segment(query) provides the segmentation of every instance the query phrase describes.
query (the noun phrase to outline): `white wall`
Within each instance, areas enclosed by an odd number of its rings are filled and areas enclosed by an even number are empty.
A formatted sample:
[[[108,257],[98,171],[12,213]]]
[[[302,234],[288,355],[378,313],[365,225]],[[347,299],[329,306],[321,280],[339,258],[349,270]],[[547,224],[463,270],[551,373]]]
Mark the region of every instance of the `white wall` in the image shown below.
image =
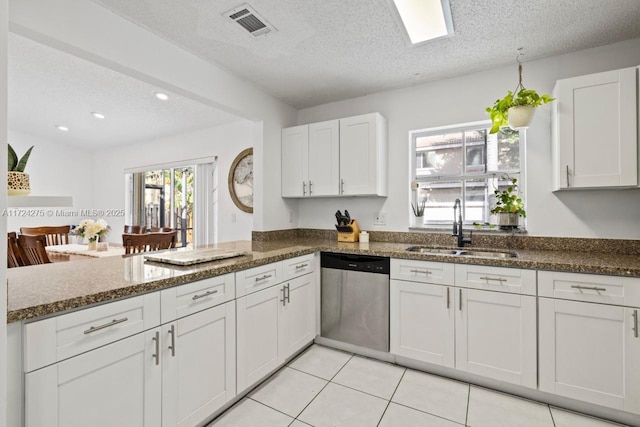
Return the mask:
[[[0,141],[4,142],[7,138],[7,56],[8,49],[7,46],[8,25],[7,18],[7,9],[8,5],[6,0],[0,0]],[[6,358],[7,354],[6,333],[6,325],[4,320],[2,320],[3,327],[0,328],[0,427],[5,425],[6,421],[6,387],[7,369]],[[6,150],[0,150],[0,209],[6,209],[6,182],[7,154]],[[7,290],[6,286],[0,286],[0,319],[6,319],[6,310]],[[6,217],[0,218],[0,234],[3,235],[7,232],[6,223]],[[0,268],[0,283],[6,283],[6,268]],[[6,245],[0,245],[0,259],[6,259]]]
[[[262,127],[254,131],[254,230],[267,230],[285,228],[293,226],[289,221],[289,210],[298,203],[284,200],[280,197],[280,142],[281,128],[294,125],[297,118],[296,110],[244,81],[225,70],[198,57],[89,1],[83,0],[19,0],[11,3],[9,12],[11,31],[155,85],[166,90],[179,94],[259,123]]]
[[[239,240],[251,240],[251,232],[253,228],[253,215],[240,211],[232,202],[227,184],[227,175],[232,162],[238,153],[252,145],[255,124],[246,120],[240,120],[215,127],[186,134],[123,146],[107,148],[93,153],[93,199],[90,206],[97,209],[112,210],[125,209],[125,199],[124,170],[205,157],[218,157],[218,241]],[[105,218],[113,230],[108,236],[108,240],[121,243],[121,235],[125,221],[124,217]],[[232,222],[234,214],[236,221]]]
[[[73,207],[52,208],[53,216],[7,216],[7,226],[9,231],[18,231],[21,226],[36,226],[77,224],[80,218],[74,215],[68,217],[63,215],[81,209],[90,209],[92,198],[92,157],[89,151],[53,142],[21,132],[9,129],[9,141],[20,158],[30,146],[34,146],[25,170],[30,176],[31,196],[71,196],[73,200]],[[12,211],[18,214],[22,211],[17,209]]]
[[[387,118],[389,126],[389,195],[386,199],[363,198],[299,200],[298,227],[333,228],[333,212],[347,208],[352,216],[357,218],[364,229],[407,231],[409,224],[409,145],[408,132],[417,129],[483,120],[488,119],[484,109],[517,85],[517,66],[513,65],[402,89],[384,92],[300,110],[298,123],[303,124],[378,111]],[[552,193],[551,136],[551,104],[538,109],[527,135],[526,160],[526,189],[527,226],[530,235],[639,239],[640,190],[608,190]],[[535,89],[540,93],[551,93],[556,79],[639,65],[640,61],[640,38],[615,44],[530,62],[524,62],[523,79],[526,87]],[[373,227],[373,217],[379,210],[387,214],[387,226]]]

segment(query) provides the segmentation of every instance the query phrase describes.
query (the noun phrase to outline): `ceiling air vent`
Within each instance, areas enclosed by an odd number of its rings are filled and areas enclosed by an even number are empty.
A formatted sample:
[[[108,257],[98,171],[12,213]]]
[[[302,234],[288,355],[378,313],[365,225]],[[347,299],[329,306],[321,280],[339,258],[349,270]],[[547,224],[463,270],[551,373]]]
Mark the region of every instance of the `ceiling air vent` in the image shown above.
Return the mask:
[[[265,35],[273,31],[277,31],[275,27],[269,23],[263,18],[257,14],[257,12],[246,3],[223,14],[238,24],[255,37]]]

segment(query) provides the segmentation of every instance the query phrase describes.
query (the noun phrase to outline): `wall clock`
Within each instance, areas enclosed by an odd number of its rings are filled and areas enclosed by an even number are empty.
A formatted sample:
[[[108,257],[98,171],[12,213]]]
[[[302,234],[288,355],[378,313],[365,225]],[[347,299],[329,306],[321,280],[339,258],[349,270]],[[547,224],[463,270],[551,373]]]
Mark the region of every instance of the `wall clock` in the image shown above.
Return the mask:
[[[231,197],[235,205],[241,210],[248,213],[253,213],[253,148],[248,148],[239,153],[231,165],[228,178],[229,190]]]

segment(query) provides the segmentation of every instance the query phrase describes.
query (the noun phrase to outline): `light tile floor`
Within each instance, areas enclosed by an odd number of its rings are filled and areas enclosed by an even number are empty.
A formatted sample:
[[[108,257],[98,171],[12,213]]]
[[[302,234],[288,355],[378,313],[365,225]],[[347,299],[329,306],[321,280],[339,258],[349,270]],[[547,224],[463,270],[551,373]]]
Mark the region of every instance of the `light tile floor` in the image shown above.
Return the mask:
[[[414,426],[453,427],[467,426],[482,427],[612,427],[620,425],[486,389],[317,345],[313,345],[294,360],[266,380],[245,397],[211,423],[209,427],[288,427],[410,427]]]

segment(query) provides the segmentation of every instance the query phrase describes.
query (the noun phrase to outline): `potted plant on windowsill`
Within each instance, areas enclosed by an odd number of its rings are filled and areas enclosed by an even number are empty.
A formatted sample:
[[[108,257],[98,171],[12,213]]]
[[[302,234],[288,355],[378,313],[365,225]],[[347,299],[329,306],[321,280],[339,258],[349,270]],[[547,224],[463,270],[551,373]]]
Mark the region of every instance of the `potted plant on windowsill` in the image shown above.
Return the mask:
[[[29,148],[25,154],[18,160],[18,156],[12,146],[8,143],[8,162],[7,185],[7,194],[10,196],[22,195],[22,196],[30,194],[30,190],[29,175],[24,172],[30,155],[33,148],[33,146]]]
[[[496,189],[494,193],[496,197],[496,205],[491,209],[491,213],[498,216],[498,225],[502,228],[508,229],[518,227],[519,223],[519,217],[526,217],[526,213],[522,199],[517,195],[517,179],[513,178],[507,188],[503,190]]]

